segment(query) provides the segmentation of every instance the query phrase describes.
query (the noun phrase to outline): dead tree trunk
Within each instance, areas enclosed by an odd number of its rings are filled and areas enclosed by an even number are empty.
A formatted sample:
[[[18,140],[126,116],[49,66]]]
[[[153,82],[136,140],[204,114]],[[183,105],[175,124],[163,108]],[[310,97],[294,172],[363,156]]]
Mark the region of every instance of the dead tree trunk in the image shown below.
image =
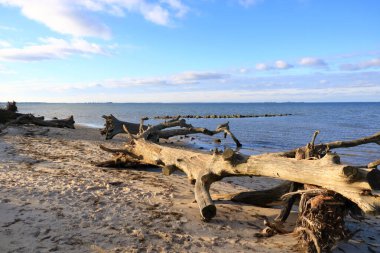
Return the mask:
[[[38,126],[42,126],[62,128],[74,128],[74,124],[75,122],[73,116],[71,116],[65,119],[59,119],[45,120],[43,116],[41,117],[36,117],[31,114],[27,114],[17,113],[17,109],[16,102],[8,102],[7,106],[4,110],[0,108],[0,124],[5,124],[0,128],[0,132],[10,125],[27,124],[33,124]]]
[[[171,137],[183,135],[198,134],[203,134],[211,136],[222,132],[226,135],[230,135],[238,147],[242,146],[238,140],[229,130],[229,126],[228,122],[224,124],[219,125],[215,130],[209,130],[205,128],[196,128],[191,125],[186,123],[185,120],[179,120],[179,116],[164,123],[150,128],[142,123],[149,118],[142,118],[140,124],[133,123],[121,121],[119,120],[111,114],[110,116],[103,115],[103,117],[106,121],[105,126],[101,131],[101,134],[106,136],[106,140],[111,139],[116,135],[121,133],[125,133],[123,126],[125,126],[131,134],[136,134],[143,133],[146,129],[148,133],[144,133],[144,138],[157,143],[160,138],[167,139]],[[180,129],[168,130],[162,131],[163,129],[177,126],[181,127]]]
[[[39,126],[43,126],[61,128],[69,128],[73,129],[75,128],[74,126],[75,122],[73,116],[71,116],[65,119],[59,119],[45,120],[38,117],[33,117],[35,116],[30,115],[30,117],[25,119],[20,122],[23,124],[33,124]]]
[[[336,192],[356,203],[365,213],[378,213],[380,209],[380,200],[376,198],[377,192],[380,188],[380,182],[372,179],[379,177],[380,172],[375,169],[353,167],[348,165],[340,164],[338,155],[327,152],[321,159],[313,160],[299,160],[291,158],[284,153],[277,153],[248,156],[233,152],[232,156],[225,156],[230,150],[225,151],[224,155],[219,153],[209,154],[183,148],[155,144],[150,139],[156,140],[166,128],[178,126],[187,127],[183,119],[164,123],[151,127],[134,137],[130,134],[133,139],[132,143],[127,145],[124,150],[114,150],[128,156],[133,155],[133,159],[143,164],[150,164],[164,167],[172,165],[186,173],[190,181],[196,181],[196,197],[199,201],[200,209],[203,219],[211,219],[215,214],[211,215],[204,211],[214,206],[211,199],[208,189],[212,183],[228,176],[264,176],[281,179],[304,184],[316,185]],[[373,136],[364,138],[366,142],[380,142],[380,132]],[[362,144],[364,142],[356,139],[356,143]]]
[[[110,116],[104,115],[102,116],[106,121],[103,129],[101,129],[101,134],[106,136],[106,140],[112,139],[115,135],[126,132],[123,129],[123,125],[124,125],[129,129],[130,133],[134,134],[138,134],[140,130],[140,125],[138,124],[122,121],[118,120],[116,117],[111,114]],[[147,126],[143,125],[143,130],[147,130]]]
[[[36,117],[31,114],[27,114],[13,113],[8,112],[0,111],[0,119],[3,115],[5,117],[0,121],[5,124],[0,128],[2,130],[11,125],[24,125],[31,124],[39,126],[55,127],[60,128],[70,128],[74,129],[75,127],[74,126],[75,122],[73,116],[71,116],[65,119],[60,119],[44,120],[44,117]]]
[[[195,186],[195,197],[200,210],[201,218],[206,221],[212,219],[216,214],[216,208],[209,192],[211,185],[225,177],[236,176],[263,176],[281,179],[288,181],[274,189],[252,193],[240,193],[228,197],[250,202],[252,197],[257,197],[262,204],[269,204],[273,199],[278,199],[279,195],[290,189],[297,190],[298,186],[294,188],[294,184],[315,186],[323,192],[328,192],[334,199],[343,200],[343,210],[360,210],[368,214],[380,215],[380,171],[375,168],[380,162],[376,161],[366,166],[357,167],[341,164],[338,155],[331,153],[331,149],[343,147],[350,147],[370,143],[380,144],[380,132],[372,136],[350,141],[329,143],[313,145],[318,131],[314,135],[312,141],[304,147],[288,152],[276,153],[248,156],[240,154],[230,149],[226,149],[223,153],[215,152],[211,154],[189,149],[153,143],[168,132],[173,136],[180,134],[192,133],[195,128],[191,127],[183,120],[176,119],[146,129],[138,134],[133,135],[126,126],[125,131],[129,137],[130,141],[123,149],[111,149],[103,147],[103,149],[116,154],[117,159],[124,159],[127,167],[129,162],[136,166],[136,163],[158,166],[163,168],[163,172],[168,175],[175,170],[182,170]],[[292,202],[286,201],[288,208],[283,210],[281,220],[285,220],[296,196],[291,196]],[[310,234],[305,226],[300,234],[309,233],[309,241],[315,241],[314,234]],[[224,124],[218,131],[234,136]],[[332,243],[327,243],[322,250],[330,248]],[[322,246],[318,239],[314,249]],[[172,127],[180,127],[179,129],[165,130]],[[342,217],[340,213],[331,218]],[[268,194],[267,198],[260,198],[264,194]],[[304,197],[302,190],[300,198]]]

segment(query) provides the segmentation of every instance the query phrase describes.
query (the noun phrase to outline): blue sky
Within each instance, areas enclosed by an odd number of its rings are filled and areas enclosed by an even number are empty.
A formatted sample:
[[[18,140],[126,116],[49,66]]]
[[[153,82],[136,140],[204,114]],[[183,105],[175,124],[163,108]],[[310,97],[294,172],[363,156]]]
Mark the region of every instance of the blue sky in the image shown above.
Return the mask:
[[[308,102],[340,101],[380,101],[380,1],[375,0],[121,0],[0,0],[0,100],[59,102],[271,102],[304,101]]]

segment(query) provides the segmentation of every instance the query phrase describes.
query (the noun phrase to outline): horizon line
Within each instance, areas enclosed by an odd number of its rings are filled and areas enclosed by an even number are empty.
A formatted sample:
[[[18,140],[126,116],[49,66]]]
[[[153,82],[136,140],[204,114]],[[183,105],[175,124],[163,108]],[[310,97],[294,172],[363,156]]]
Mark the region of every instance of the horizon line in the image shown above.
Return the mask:
[[[267,103],[274,104],[297,103],[321,103],[319,104],[326,103],[380,103],[380,101],[306,101],[308,102],[303,101],[299,101],[291,102],[293,101],[281,102],[273,102],[269,101],[265,102],[110,102],[56,102],[48,102],[38,101],[28,102],[24,101],[16,102],[18,101],[14,101],[12,102],[27,104],[25,103],[33,104],[31,103],[48,104],[235,104],[263,104]],[[5,103],[10,102],[12,101],[0,101],[0,103]]]

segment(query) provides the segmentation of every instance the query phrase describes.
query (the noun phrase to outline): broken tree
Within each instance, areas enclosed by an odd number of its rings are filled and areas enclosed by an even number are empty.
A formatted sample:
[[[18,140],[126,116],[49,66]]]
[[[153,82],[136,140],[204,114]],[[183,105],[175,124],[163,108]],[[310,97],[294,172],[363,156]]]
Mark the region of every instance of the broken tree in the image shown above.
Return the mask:
[[[132,123],[119,120],[111,114],[108,116],[104,115],[102,116],[106,121],[104,129],[101,129],[101,134],[106,136],[106,140],[111,139],[116,135],[121,133],[125,133],[125,127],[130,134],[140,134],[146,139],[158,141],[159,138],[166,139],[176,136],[182,135],[199,134],[203,134],[211,136],[215,135],[222,132],[226,135],[230,135],[238,147],[241,147],[241,144],[235,136],[230,132],[228,123],[222,124],[218,126],[215,130],[209,130],[205,128],[196,128],[189,124],[187,124],[185,120],[179,120],[179,116],[164,123],[153,127],[148,128],[148,126],[144,125],[144,121],[149,119],[147,118],[141,118],[140,124]],[[167,130],[163,131],[163,129],[173,127],[180,127],[180,129],[171,130]]]
[[[195,198],[198,204],[202,219],[208,221],[216,215],[216,208],[209,192],[211,185],[225,177],[236,176],[263,176],[281,179],[304,185],[310,185],[322,189],[327,198],[321,198],[321,203],[328,201],[332,193],[338,196],[343,200],[342,205],[352,210],[359,209],[368,214],[380,214],[380,208],[380,177],[376,162],[367,166],[361,166],[357,167],[341,164],[338,154],[331,153],[331,149],[355,146],[370,143],[380,143],[380,132],[372,136],[352,141],[333,142],[315,145],[314,141],[317,133],[313,136],[313,140],[304,147],[287,152],[247,156],[227,148],[223,153],[216,151],[211,154],[184,148],[166,145],[158,144],[159,138],[194,133],[194,127],[186,123],[184,119],[176,119],[143,129],[142,120],[138,132],[134,135],[129,131],[128,127],[124,127],[124,131],[129,135],[129,142],[123,149],[112,149],[101,146],[104,150],[115,153],[119,165],[126,165],[147,164],[162,167],[165,174],[169,174],[175,170],[181,170],[186,174],[190,182],[195,185]],[[215,132],[228,134],[233,136],[228,127],[222,125]],[[313,248],[317,253],[321,247],[317,243]],[[309,241],[314,241],[313,234],[308,235]],[[196,133],[203,133],[211,130],[204,129]],[[236,145],[241,143],[234,137]],[[328,251],[330,244],[323,249]],[[166,128],[178,127],[167,131]],[[292,204],[295,198],[290,197]],[[305,227],[302,231],[308,231]]]
[[[45,120],[43,116],[41,117],[37,117],[31,114],[26,114],[18,113],[17,110],[16,102],[8,102],[7,107],[3,109],[0,109],[0,124],[4,124],[0,128],[0,132],[6,128],[10,125],[24,125],[31,124],[39,126],[55,127],[60,128],[70,128],[74,129],[74,124],[75,122],[73,116],[71,116],[65,119],[59,119],[55,118],[51,120]]]

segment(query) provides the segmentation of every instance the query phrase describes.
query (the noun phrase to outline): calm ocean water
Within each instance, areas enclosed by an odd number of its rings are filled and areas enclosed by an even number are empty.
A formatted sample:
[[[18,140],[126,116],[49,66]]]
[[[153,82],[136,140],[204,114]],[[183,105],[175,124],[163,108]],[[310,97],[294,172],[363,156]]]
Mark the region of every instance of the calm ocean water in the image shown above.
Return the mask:
[[[347,140],[374,134],[380,131],[380,103],[210,103],[168,104],[156,103],[136,104],[132,103],[112,104],[57,104],[35,103],[18,103],[19,111],[23,113],[32,113],[49,117],[63,118],[74,114],[75,122],[94,127],[102,127],[104,120],[100,117],[105,114],[113,114],[120,119],[137,123],[141,117],[146,116],[190,114],[200,115],[217,114],[262,114],[291,113],[293,116],[261,118],[211,119],[188,119],[187,121],[194,125],[214,129],[218,124],[229,121],[231,129],[243,144],[242,152],[250,154],[287,150],[302,146],[309,142],[314,131],[320,129],[320,134],[317,139],[317,143],[338,140]],[[380,159],[380,145],[371,144],[356,148],[344,149],[338,151],[342,156],[342,161],[354,164],[365,164],[374,160]],[[197,144],[205,148],[210,148],[214,145],[211,137],[201,136]],[[227,145],[233,146],[233,142],[228,138]]]

